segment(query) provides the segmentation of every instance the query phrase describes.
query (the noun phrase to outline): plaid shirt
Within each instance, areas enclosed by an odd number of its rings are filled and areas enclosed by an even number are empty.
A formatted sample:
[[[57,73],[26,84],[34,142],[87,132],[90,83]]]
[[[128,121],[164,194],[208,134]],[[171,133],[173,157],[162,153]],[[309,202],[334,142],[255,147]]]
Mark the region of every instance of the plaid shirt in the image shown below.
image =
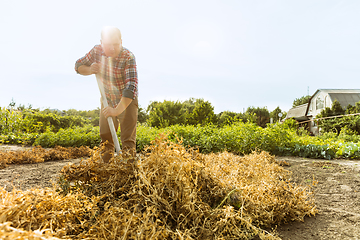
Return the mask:
[[[136,66],[135,57],[132,52],[127,49],[123,47],[120,53],[117,57],[113,59],[112,68],[112,78],[110,77],[109,64],[106,57],[105,63],[102,63],[104,71],[101,72],[101,77],[105,90],[106,97],[108,101],[109,105],[115,108],[120,101],[121,97],[125,97],[129,98],[134,99],[138,96],[138,85],[137,70]],[[78,73],[78,68],[82,65],[90,66],[92,63],[96,62],[100,63],[102,58],[105,54],[101,46],[102,45],[96,45],[85,56],[77,60],[75,64],[75,69]]]

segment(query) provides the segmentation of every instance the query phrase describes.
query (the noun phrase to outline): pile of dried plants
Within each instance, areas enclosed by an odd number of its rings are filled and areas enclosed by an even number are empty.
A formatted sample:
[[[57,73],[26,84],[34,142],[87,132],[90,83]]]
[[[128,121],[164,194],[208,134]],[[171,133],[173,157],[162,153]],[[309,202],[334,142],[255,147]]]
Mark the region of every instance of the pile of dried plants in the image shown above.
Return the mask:
[[[308,187],[296,185],[290,182],[290,173],[277,164],[274,157],[265,152],[239,156],[226,153],[204,155],[195,150],[186,150],[183,146],[167,141],[164,136],[154,141],[144,154],[134,163],[120,157],[115,158],[108,164],[103,163],[97,151],[88,159],[77,165],[69,165],[63,168],[58,187],[53,189],[34,189],[23,192],[14,190],[10,193],[0,189],[0,223],[10,222],[12,228],[21,229],[31,232],[37,230],[54,237],[74,239],[251,239],[257,235],[262,239],[279,239],[274,231],[268,230],[283,222],[302,221],[306,215],[314,215],[317,211]]]
[[[0,169],[5,168],[9,164],[18,164],[37,163],[49,161],[52,161],[68,159],[73,159],[81,157],[90,157],[92,150],[88,147],[83,146],[81,147],[64,147],[58,146],[54,148],[49,149],[45,149],[40,146],[35,147],[27,150],[11,151],[0,151]]]

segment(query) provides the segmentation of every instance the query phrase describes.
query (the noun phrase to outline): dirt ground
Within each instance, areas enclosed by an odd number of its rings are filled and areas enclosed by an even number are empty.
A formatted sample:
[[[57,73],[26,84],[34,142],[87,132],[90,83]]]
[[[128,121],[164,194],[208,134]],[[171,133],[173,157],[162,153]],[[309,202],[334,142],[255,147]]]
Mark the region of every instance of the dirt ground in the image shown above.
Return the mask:
[[[314,239],[339,239],[343,240],[350,239],[355,240],[360,238],[360,160],[335,160],[327,161],[315,159],[307,159],[296,157],[277,157],[278,160],[284,160],[291,165],[284,167],[293,172],[292,176],[292,180],[298,184],[307,185],[311,185],[313,180],[318,181],[317,185],[312,187],[316,203],[319,213],[314,217],[307,217],[304,222],[295,222],[283,225],[278,227],[277,231],[280,237],[285,240],[289,239],[293,240]],[[11,165],[4,169],[0,169],[0,186],[10,191],[14,185],[22,190],[39,187],[51,187],[53,182],[55,182],[62,167],[70,163],[78,163],[81,159],[67,160],[33,164],[19,165]],[[19,150],[23,148],[16,146],[0,146],[0,150]]]

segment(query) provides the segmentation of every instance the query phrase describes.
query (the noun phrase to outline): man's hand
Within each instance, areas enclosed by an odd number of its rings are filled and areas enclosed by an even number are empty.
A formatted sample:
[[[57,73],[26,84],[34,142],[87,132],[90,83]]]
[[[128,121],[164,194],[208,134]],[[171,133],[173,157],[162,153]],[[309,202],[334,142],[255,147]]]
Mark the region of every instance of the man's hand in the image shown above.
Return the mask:
[[[101,69],[101,63],[92,63],[90,66],[82,65],[78,67],[78,73],[80,73],[82,75],[88,75],[100,73]]]
[[[100,73],[101,68],[101,64],[99,63],[92,63],[90,67],[91,74],[95,74]]]
[[[132,99],[126,97],[122,97],[119,103],[116,108],[109,107],[109,106],[104,108],[102,111],[106,119],[107,118],[111,116],[113,116],[112,117],[120,115],[121,113],[125,111],[125,109],[129,106],[132,101]]]
[[[114,117],[118,115],[116,109],[113,108],[108,106],[109,107],[105,107],[102,111],[105,117],[106,118],[110,117]]]

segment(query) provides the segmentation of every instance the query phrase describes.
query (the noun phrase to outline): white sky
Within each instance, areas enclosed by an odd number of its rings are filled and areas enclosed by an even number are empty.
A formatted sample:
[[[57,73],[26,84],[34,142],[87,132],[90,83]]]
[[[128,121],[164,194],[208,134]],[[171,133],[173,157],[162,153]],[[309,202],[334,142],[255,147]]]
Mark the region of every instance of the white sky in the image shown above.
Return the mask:
[[[209,100],[215,108],[215,114],[225,110],[241,112],[249,106],[266,107],[271,111],[278,106],[287,112],[294,99],[307,94],[308,86],[310,96],[319,88],[359,88],[360,72],[360,0],[339,1],[329,0],[238,0],[211,1],[183,0],[179,1],[159,0],[67,1],[31,1],[1,0],[0,5],[0,106],[7,106],[13,98],[17,104],[31,105],[37,108],[48,108],[90,110],[98,107],[100,96],[94,76],[82,76],[75,73],[74,63],[100,41],[100,31],[105,24],[119,27],[123,36],[123,45],[135,54],[138,67],[140,107],[146,108],[150,101],[185,100],[191,97]]]

